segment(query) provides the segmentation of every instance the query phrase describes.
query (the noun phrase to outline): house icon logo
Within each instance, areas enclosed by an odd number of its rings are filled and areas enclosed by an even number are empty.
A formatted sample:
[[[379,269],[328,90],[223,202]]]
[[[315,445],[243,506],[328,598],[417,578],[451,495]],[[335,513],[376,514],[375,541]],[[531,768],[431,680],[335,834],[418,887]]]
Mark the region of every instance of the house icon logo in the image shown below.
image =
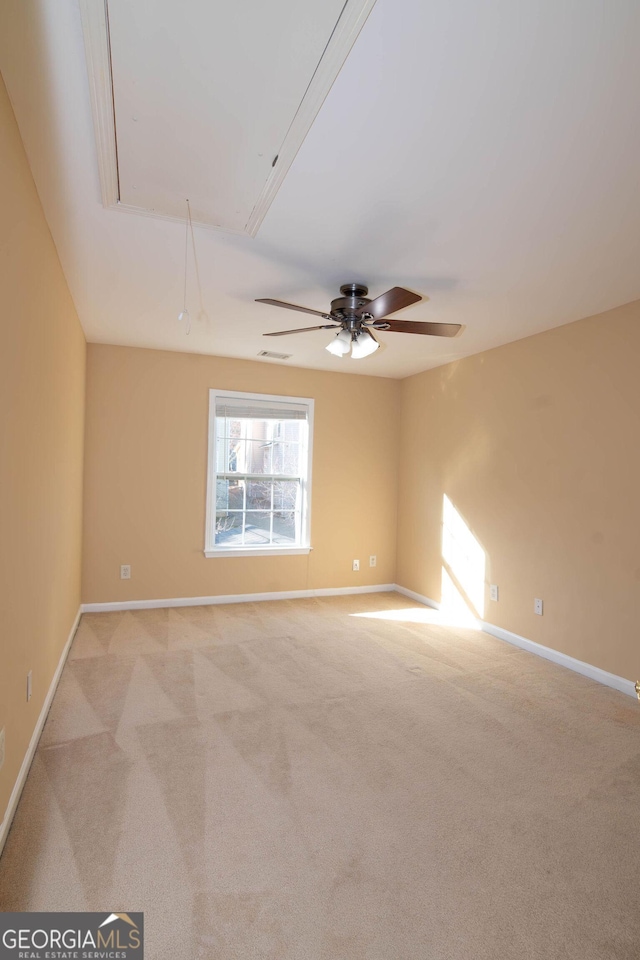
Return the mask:
[[[115,920],[120,919],[131,925],[133,928],[138,929],[137,925],[131,918],[129,914],[123,913],[112,913],[100,924],[100,928],[104,927],[114,922]]]

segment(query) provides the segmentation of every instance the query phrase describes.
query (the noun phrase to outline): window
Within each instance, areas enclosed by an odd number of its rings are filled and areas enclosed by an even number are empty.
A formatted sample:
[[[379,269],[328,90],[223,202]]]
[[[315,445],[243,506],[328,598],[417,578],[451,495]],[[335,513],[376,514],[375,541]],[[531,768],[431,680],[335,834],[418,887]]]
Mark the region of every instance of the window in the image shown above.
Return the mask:
[[[269,555],[285,553],[309,553],[309,517],[313,412],[313,399],[283,397],[210,390],[207,513],[205,551],[207,557],[225,555]]]

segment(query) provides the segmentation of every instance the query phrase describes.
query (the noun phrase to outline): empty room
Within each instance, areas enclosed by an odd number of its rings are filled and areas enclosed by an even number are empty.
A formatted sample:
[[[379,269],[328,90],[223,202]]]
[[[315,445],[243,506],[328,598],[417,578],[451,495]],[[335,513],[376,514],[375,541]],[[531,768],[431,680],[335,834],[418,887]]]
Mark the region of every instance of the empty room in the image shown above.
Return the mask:
[[[271,4],[156,0],[2,0],[0,21],[0,957],[209,960],[625,960],[640,957],[640,188],[640,5],[634,0],[276,0]]]

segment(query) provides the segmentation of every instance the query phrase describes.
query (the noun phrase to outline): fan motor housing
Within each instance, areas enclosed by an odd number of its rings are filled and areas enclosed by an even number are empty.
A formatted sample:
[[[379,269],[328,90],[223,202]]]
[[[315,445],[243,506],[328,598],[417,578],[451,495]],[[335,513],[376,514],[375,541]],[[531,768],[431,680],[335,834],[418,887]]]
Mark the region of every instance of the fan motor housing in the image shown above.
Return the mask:
[[[340,289],[343,296],[332,301],[331,304],[331,315],[344,319],[355,319],[356,311],[371,301],[367,297],[368,289],[365,285],[357,283],[343,284]]]

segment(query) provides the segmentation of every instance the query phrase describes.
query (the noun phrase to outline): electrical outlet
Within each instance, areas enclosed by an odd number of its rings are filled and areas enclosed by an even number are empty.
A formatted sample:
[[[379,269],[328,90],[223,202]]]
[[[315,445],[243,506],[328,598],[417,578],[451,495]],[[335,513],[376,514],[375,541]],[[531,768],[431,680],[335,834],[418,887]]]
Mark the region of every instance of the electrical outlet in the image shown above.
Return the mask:
[[[3,727],[0,731],[0,768],[2,768],[4,762],[5,756],[5,728]]]
[[[535,597],[534,602],[534,613],[541,616],[543,615],[543,600]]]
[[[376,555],[370,555],[369,560],[369,566],[372,567],[376,567],[377,562],[377,558]]]
[[[123,564],[120,568],[120,578],[124,580],[131,579],[131,566],[128,564]]]
[[[26,698],[28,703],[32,696],[32,671],[29,671],[27,675]]]
[[[499,601],[499,590],[498,585],[494,584],[490,584],[490,599],[493,601]]]
[[[354,559],[352,563],[352,569],[355,573],[356,572],[360,570],[360,566],[359,559]]]

